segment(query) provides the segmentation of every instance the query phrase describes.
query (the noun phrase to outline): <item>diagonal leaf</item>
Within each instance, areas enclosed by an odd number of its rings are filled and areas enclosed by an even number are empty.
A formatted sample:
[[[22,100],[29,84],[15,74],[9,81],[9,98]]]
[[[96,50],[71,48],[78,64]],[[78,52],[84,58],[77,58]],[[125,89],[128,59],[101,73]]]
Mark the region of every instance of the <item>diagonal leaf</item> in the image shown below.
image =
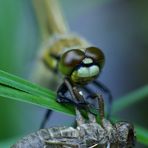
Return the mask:
[[[120,111],[125,108],[130,106],[131,105],[132,105],[137,102],[142,100],[148,98],[148,85],[146,86],[145,86],[131,93],[129,93],[129,94],[118,99],[113,103],[113,113],[119,112]]]
[[[11,87],[15,89],[20,90],[34,95],[45,96],[43,97],[54,98],[55,100],[55,95],[56,95],[53,91],[46,89],[35,84],[29,82],[11,74],[5,72],[0,70],[0,84],[3,85]],[[114,113],[119,111],[135,103],[136,102],[142,100],[140,99],[145,99],[148,95],[148,86],[146,86],[129,94],[123,97],[122,97],[114,102],[113,107],[113,111]]]
[[[12,99],[33,104],[43,107],[53,110],[60,112],[66,113],[72,115],[76,114],[74,112],[74,111],[73,107],[69,106],[63,105],[60,104],[55,101],[55,96],[52,96],[51,94],[50,98],[43,95],[40,95],[36,94],[36,95],[28,93],[24,91],[15,89],[15,88],[8,87],[6,86],[0,85],[0,96],[3,97]]]
[[[36,94],[45,96],[49,97],[51,96],[55,96],[55,93],[52,91],[39,86],[29,82],[18,77],[8,73],[0,70],[0,84],[1,84],[15,88],[19,90],[21,90],[32,94]]]
[[[144,144],[148,146],[148,130],[143,128],[139,126],[135,126],[136,130],[137,141],[140,143]]]
[[[55,93],[52,91],[41,87],[35,84],[29,82],[18,77],[0,70],[0,96],[13,99],[16,100],[25,102],[41,106],[49,109],[58,111],[70,114],[71,115],[73,114],[74,116],[74,111],[73,107],[60,105],[60,104],[55,101],[56,97]]]

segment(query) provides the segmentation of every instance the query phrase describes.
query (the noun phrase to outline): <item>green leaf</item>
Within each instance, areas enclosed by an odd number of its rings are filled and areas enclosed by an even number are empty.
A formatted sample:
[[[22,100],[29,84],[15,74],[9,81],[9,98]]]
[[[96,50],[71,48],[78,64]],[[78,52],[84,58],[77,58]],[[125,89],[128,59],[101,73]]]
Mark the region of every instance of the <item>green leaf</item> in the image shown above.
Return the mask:
[[[21,101],[37,105],[53,110],[61,112],[67,113],[71,115],[74,115],[74,109],[73,111],[72,107],[68,106],[64,106],[60,104],[55,101],[55,98],[51,97],[50,98],[42,96],[37,95],[33,95],[25,92],[23,91],[17,90],[13,88],[5,87],[7,86],[1,86],[0,84],[0,96],[8,98],[15,100]]]
[[[46,89],[34,84],[22,79],[18,77],[8,73],[0,70],[0,84],[1,84],[15,88],[19,90],[21,90],[29,93],[43,95],[47,97],[54,96],[55,96],[55,93],[53,91]]]
[[[47,89],[43,88],[39,86],[29,82],[18,77],[7,73],[2,71],[0,71],[0,96],[16,100],[33,104],[37,105],[53,110],[66,113],[72,115],[74,115],[74,108],[70,106],[64,105],[62,105],[56,102],[56,97],[55,93]]]
[[[148,85],[146,86],[145,86],[135,91],[130,93],[125,96],[122,97],[118,99],[117,98],[115,102],[114,100],[113,107],[113,113],[119,112],[120,111],[126,108],[127,107],[128,107],[139,101],[141,101],[147,98],[148,98]]]
[[[75,115],[74,109],[72,106],[68,105],[60,104],[56,102],[56,97],[55,93],[50,90],[46,89],[34,84],[22,79],[18,77],[7,73],[2,71],[0,71],[0,96],[11,99],[29,103],[37,105],[53,110],[60,112],[66,113],[70,115]],[[123,108],[128,106],[128,105],[140,100],[139,98],[143,98],[147,96],[148,94],[147,92],[148,88],[147,86],[142,89],[138,90],[138,91],[124,97],[124,101],[120,100],[113,105],[117,108],[113,112],[118,111]],[[148,131],[142,128],[138,127],[136,127],[137,138],[139,142],[144,144],[148,145]]]
[[[140,143],[144,144],[148,146],[148,130],[143,128],[139,126],[135,126],[136,130],[137,141]]]

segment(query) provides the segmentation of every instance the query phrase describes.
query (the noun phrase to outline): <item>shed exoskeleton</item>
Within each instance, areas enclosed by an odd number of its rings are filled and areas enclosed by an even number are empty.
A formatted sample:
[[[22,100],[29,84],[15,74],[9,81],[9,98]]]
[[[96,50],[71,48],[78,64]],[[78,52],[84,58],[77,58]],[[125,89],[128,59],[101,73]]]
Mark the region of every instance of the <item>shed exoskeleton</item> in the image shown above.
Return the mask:
[[[104,104],[103,99],[99,94],[98,98],[99,102],[100,116],[100,124],[97,123],[93,115],[91,114],[88,115],[90,121],[86,122],[85,121],[78,109],[76,107],[76,116],[77,126],[76,128],[70,127],[55,127],[46,129],[42,129],[23,138],[11,147],[12,148],[33,148],[31,147],[38,148],[98,148],[130,148],[134,147],[135,143],[135,134],[133,125],[127,122],[118,122],[114,124],[113,124],[108,120],[104,118]]]

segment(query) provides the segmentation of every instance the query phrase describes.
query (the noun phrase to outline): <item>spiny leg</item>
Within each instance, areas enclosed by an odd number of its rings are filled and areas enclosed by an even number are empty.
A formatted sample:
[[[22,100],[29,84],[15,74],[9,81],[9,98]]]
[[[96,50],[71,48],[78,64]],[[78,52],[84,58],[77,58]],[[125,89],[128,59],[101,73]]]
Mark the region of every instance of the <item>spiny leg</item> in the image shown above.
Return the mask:
[[[108,86],[106,86],[97,80],[92,82],[94,83],[93,84],[97,86],[99,88],[105,93],[107,93],[109,97],[108,96],[109,103],[107,107],[107,119],[109,119],[111,115],[112,103],[113,100],[111,92],[107,87]],[[86,86],[83,87],[86,92],[91,95],[92,94],[94,94],[94,91],[90,89]]]
[[[94,84],[101,89],[102,89],[103,92],[108,94],[108,100],[109,102],[108,107],[107,110],[108,108],[107,115],[107,119],[109,119],[111,115],[112,105],[113,99],[110,89],[102,83],[97,80],[92,82],[94,83],[92,84]]]
[[[78,89],[77,90],[76,86],[72,86],[72,85],[68,79],[64,79],[66,80],[64,81],[72,97],[73,101],[78,102],[78,101],[83,99],[84,100],[83,96],[79,94]]]
[[[57,92],[58,96],[60,97],[58,101],[58,102],[62,103],[63,102],[65,101],[70,102],[76,105],[78,102],[78,100],[84,100],[83,96],[79,94],[78,89],[75,87],[73,87],[68,79],[65,79],[63,83],[59,88]],[[85,122],[78,108],[76,107],[75,106],[76,118],[77,125],[80,125],[84,123]],[[67,99],[65,95],[65,98],[64,95],[66,91],[69,91],[71,95],[72,99],[72,101],[69,100],[71,99]],[[62,97],[61,93],[62,91],[63,95]],[[63,97],[63,101],[62,100]]]
[[[99,111],[100,118],[101,124],[102,125],[103,125],[102,120],[103,122],[104,116],[104,100],[102,96],[103,95],[97,94],[96,95],[96,99],[98,99]]]
[[[109,142],[107,146],[107,148],[109,147],[110,148],[115,148],[113,147],[118,148],[113,145],[111,147],[110,142],[110,141],[114,141],[112,142],[116,143],[118,138],[117,139],[117,135],[118,137],[116,129],[109,120],[105,119],[104,116],[104,101],[102,95],[98,95],[99,105],[99,106],[100,119],[102,127],[104,128],[107,133],[107,135]]]
[[[72,87],[72,86],[68,80],[65,80],[65,84],[66,83],[69,90],[74,101],[75,99],[76,101],[78,100],[82,101],[80,100],[84,100],[83,96],[79,94],[78,89],[76,87]],[[78,108],[76,107],[75,106],[76,117],[76,121],[78,126],[85,123],[85,121],[80,112]]]
[[[82,96],[81,96],[76,88],[72,86],[69,80],[67,79],[64,80],[64,81],[60,86],[57,91],[57,102],[62,103],[70,103],[77,106],[78,104],[79,106],[78,100],[81,101],[79,100],[83,100]],[[66,93],[69,92],[70,92],[71,98],[67,97]]]
[[[84,88],[86,92],[88,89],[89,93],[90,95],[91,93],[91,97],[95,100],[97,101],[95,102],[98,102],[99,109],[100,119],[102,121],[104,117],[104,100],[102,96],[103,95],[98,94],[94,94],[94,92],[93,92],[89,89],[86,87]],[[96,116],[93,114],[89,112],[88,111],[88,116],[90,124],[91,123],[95,123],[96,121]]]
[[[98,95],[99,106],[100,120],[102,121],[104,118],[104,100],[102,96],[103,95]]]
[[[103,120],[105,116],[104,109],[104,100],[102,96],[103,95],[97,94],[93,94],[91,97],[96,100],[97,103],[98,101],[99,112],[101,123],[102,121]],[[88,112],[88,116],[90,124],[91,123],[95,123],[96,121],[96,115],[95,115],[90,112]]]
[[[40,130],[41,129],[45,128],[45,126],[52,113],[52,110],[46,110],[46,112],[40,126]]]
[[[100,121],[101,119],[101,122],[104,117],[104,101],[102,96],[98,94],[94,94],[91,96],[95,101],[96,99],[96,103],[98,103],[100,117]],[[95,115],[90,112],[88,112],[89,122],[92,123],[96,123],[96,115]]]
[[[88,112],[88,118],[90,123],[96,123],[97,122],[96,119],[96,115],[92,114],[94,113]],[[96,94],[92,94],[90,97],[96,100],[96,104],[98,101],[98,95]],[[98,102],[98,104],[99,104],[99,103]]]
[[[116,142],[118,138],[117,139],[117,134],[116,130],[113,126],[110,121],[105,119],[104,116],[104,101],[102,95],[98,95],[99,104],[99,108],[100,118],[101,123],[100,123],[103,128],[104,128],[107,133],[107,136],[110,142],[111,141],[113,140],[116,144]],[[109,146],[108,144],[107,148],[109,147],[109,148],[114,148],[114,146],[112,147],[111,146],[109,142]],[[115,148],[117,148],[116,146]]]

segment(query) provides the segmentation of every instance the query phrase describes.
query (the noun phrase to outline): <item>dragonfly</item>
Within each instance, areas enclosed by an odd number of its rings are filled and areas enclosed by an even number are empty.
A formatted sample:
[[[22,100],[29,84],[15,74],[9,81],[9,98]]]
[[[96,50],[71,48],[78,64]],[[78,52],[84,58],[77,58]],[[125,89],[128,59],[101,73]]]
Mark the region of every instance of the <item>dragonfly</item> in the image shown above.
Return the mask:
[[[75,106],[76,121],[77,125],[76,127],[54,127],[45,129],[44,127],[47,120],[49,118],[50,112],[49,110],[47,111],[41,126],[41,129],[23,138],[11,147],[12,148],[26,147],[47,148],[51,147],[60,148],[93,148],[97,147],[102,148],[131,148],[135,146],[135,133],[134,126],[130,123],[121,121],[113,123],[105,117],[104,100],[100,93],[96,93],[86,85],[90,84],[90,83],[98,89],[101,88],[103,92],[108,94],[109,103],[108,112],[108,116],[110,116],[112,100],[112,96],[110,90],[103,84],[98,81],[98,78],[104,66],[105,60],[104,54],[102,50],[92,45],[87,41],[83,38],[78,35],[71,33],[65,31],[65,25],[59,25],[56,16],[61,16],[61,13],[58,15],[55,11],[57,7],[56,0],[45,0],[39,2],[45,2],[47,8],[48,5],[48,13],[50,19],[53,18],[52,24],[50,24],[53,33],[48,43],[44,48],[40,54],[40,63],[49,70],[51,75],[49,83],[53,86],[52,81],[56,76],[62,81],[58,82],[60,85],[57,90],[57,101],[60,103],[69,103]],[[85,110],[88,116],[87,122],[81,113],[81,109]],[[96,118],[98,114],[100,118],[99,124]]]
[[[76,118],[77,126],[76,128],[72,127],[54,127],[45,129],[41,129],[25,137],[24,137],[11,147],[12,148],[27,148],[31,147],[42,148],[91,148],[131,148],[135,146],[135,131],[133,125],[127,122],[120,121],[113,124],[109,120],[105,119],[104,114],[104,100],[102,96],[98,94],[97,93],[97,97],[99,102],[100,119],[100,123],[99,125],[93,117],[92,119],[92,114],[89,114],[89,121],[85,123],[85,120],[77,108],[76,109]]]
[[[97,106],[96,91],[100,90],[104,93],[108,95],[108,106],[107,112],[108,112],[107,116],[108,120],[111,114],[112,99],[112,95],[110,89],[97,79],[98,78],[104,66],[105,61],[105,57],[103,51],[90,43],[85,39],[76,34],[69,31],[64,19],[61,11],[56,0],[46,0],[42,1],[38,0],[34,0],[34,6],[35,6],[38,18],[42,24],[41,26],[44,26],[42,30],[46,29],[45,33],[49,32],[48,35],[50,35],[50,39],[46,40],[39,55],[39,62],[45,70],[40,69],[33,74],[38,74],[37,81],[41,80],[40,82],[44,81],[46,83],[46,87],[49,87],[50,84],[52,89],[59,87],[56,89],[57,93],[57,101],[60,103],[69,103],[74,105],[80,109],[84,109],[93,114],[97,114],[98,106]],[[47,110],[43,120],[40,128],[44,128],[51,114],[51,110]],[[94,89],[90,89],[88,85],[93,85]],[[42,16],[40,11],[38,10],[42,10]],[[56,85],[54,88],[54,83]],[[48,25],[46,24],[48,21]]]

